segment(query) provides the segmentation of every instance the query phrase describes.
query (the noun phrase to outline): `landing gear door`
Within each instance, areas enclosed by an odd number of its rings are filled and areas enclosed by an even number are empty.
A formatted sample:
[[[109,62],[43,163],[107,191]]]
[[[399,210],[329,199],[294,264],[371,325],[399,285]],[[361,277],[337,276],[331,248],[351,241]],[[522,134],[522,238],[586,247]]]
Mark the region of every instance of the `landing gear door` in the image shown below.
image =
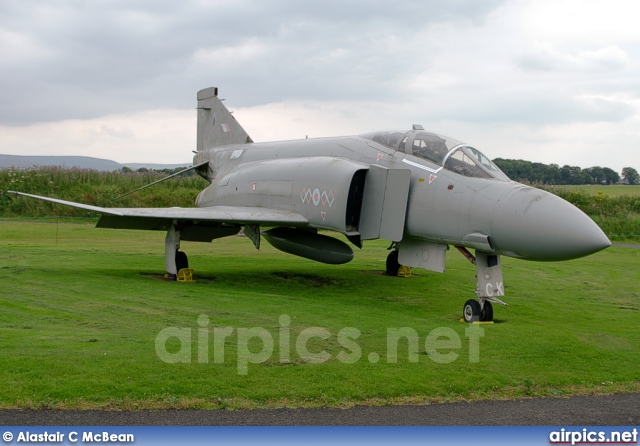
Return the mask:
[[[367,240],[379,238],[394,241],[402,241],[408,200],[410,180],[410,170],[404,169],[389,169],[376,165],[371,165],[365,180],[362,209],[360,219],[359,230],[362,240]]]
[[[504,290],[504,284],[500,259],[498,255],[491,254],[476,250],[477,289],[475,294],[480,298],[490,298],[501,297],[505,295]]]

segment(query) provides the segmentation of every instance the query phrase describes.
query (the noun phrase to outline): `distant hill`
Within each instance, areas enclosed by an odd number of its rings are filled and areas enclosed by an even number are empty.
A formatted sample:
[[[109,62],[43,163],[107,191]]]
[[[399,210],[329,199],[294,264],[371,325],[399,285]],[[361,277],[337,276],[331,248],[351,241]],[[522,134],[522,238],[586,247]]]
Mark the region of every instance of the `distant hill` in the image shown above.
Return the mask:
[[[24,168],[39,166],[48,166],[75,167],[100,171],[112,171],[121,169],[127,167],[136,170],[140,168],[144,168],[157,170],[166,169],[172,169],[189,166],[192,163],[176,164],[136,163],[129,163],[121,164],[111,160],[81,156],[34,156],[4,155],[0,154],[0,169],[11,168],[9,167]]]
[[[169,169],[173,169],[181,167],[188,167],[192,165],[191,163],[179,164],[165,164],[143,163],[126,163],[122,165],[134,170],[136,170],[141,168],[145,168],[155,170]]]

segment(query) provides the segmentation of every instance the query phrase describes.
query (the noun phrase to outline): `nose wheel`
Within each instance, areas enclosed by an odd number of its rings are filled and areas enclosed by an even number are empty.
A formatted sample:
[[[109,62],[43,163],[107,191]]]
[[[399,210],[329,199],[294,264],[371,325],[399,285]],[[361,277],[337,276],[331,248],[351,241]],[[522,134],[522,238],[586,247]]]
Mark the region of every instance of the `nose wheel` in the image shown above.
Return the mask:
[[[468,299],[463,308],[463,317],[465,321],[469,323],[478,321],[483,322],[489,322],[493,321],[493,307],[491,303],[487,299],[483,302],[473,299]]]
[[[463,316],[464,320],[468,323],[474,322],[480,320],[481,308],[480,303],[476,300],[470,299],[465,302],[463,309]]]
[[[485,301],[480,315],[480,321],[486,322],[490,322],[493,321],[493,307],[490,301]]]

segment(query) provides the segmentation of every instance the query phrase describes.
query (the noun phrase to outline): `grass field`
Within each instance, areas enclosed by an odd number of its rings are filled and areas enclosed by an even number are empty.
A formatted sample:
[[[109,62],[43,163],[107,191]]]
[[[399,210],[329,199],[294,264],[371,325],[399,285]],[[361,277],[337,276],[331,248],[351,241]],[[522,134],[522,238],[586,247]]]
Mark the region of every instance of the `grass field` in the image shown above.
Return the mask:
[[[600,193],[613,197],[629,196],[636,197],[640,196],[640,185],[563,185],[559,186],[554,186],[554,188],[563,189],[568,191],[579,192],[592,196],[596,196]]]
[[[473,296],[475,268],[454,250],[447,254],[447,272],[440,274],[416,270],[410,279],[382,276],[387,245],[383,242],[368,243],[347,266],[327,266],[281,253],[264,243],[259,253],[246,238],[231,237],[208,244],[182,243],[199,280],[194,283],[168,283],[156,277],[164,271],[164,233],[94,229],[91,224],[80,224],[3,220],[0,233],[0,408],[106,408],[110,409],[287,407],[401,403],[640,391],[640,267],[640,250],[613,248],[584,259],[560,263],[533,263],[503,258],[508,308],[495,308],[495,324],[475,327],[484,331],[474,358],[473,335],[459,319],[464,301]],[[388,329],[402,329],[419,337],[417,348],[401,338],[396,362],[389,361]],[[168,328],[192,341],[189,349],[174,336],[161,346],[169,357],[188,361],[180,363],[163,362],[157,352],[157,337]],[[311,338],[303,355],[296,345],[312,328],[327,339]],[[267,333],[275,343],[270,353],[255,335]],[[225,326],[234,331],[226,338],[219,336]],[[351,333],[350,344],[339,338],[340,333]],[[323,351],[331,358],[313,363]]]
[[[618,185],[608,186],[604,185],[594,186],[582,185],[584,186],[548,186],[543,188],[557,195],[578,207],[597,223],[610,240],[620,242],[640,242],[640,186]]]

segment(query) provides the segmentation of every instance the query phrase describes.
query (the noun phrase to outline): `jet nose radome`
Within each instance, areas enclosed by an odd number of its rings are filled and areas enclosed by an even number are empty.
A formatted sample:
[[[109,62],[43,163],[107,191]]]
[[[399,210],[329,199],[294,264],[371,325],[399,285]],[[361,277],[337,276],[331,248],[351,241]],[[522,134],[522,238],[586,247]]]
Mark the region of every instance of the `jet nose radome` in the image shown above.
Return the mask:
[[[564,200],[550,193],[522,185],[519,185],[501,195],[494,212],[492,220],[493,232],[492,238],[497,250],[513,256],[529,260],[556,261],[574,259],[592,254],[610,246],[611,242],[593,220],[576,207]]]

